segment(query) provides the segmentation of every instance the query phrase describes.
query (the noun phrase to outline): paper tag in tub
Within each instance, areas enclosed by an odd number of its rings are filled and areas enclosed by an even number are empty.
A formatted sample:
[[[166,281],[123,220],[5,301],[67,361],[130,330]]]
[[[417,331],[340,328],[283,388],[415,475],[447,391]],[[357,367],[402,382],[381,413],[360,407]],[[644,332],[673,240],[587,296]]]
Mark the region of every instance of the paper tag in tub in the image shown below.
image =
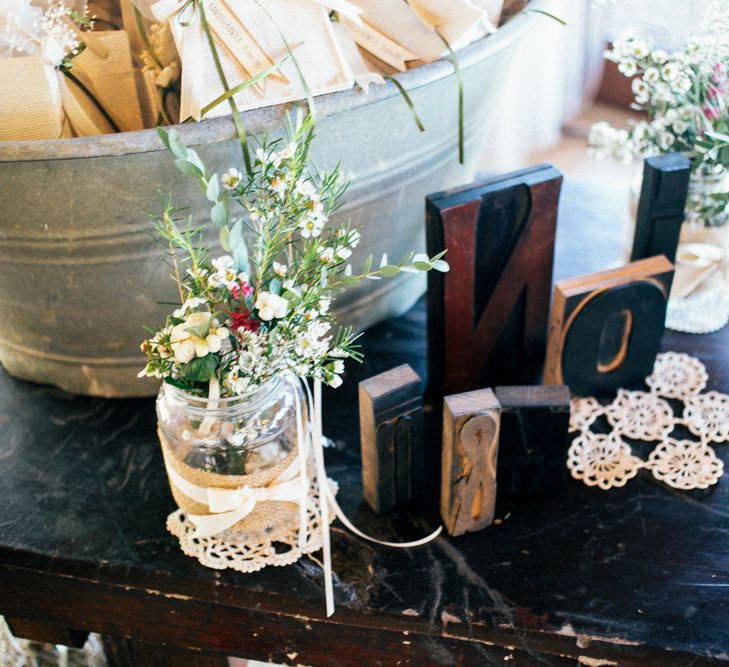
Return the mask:
[[[495,30],[485,10],[469,0],[415,0],[393,3],[388,0],[358,0],[358,6],[363,9],[362,18],[364,28],[358,29],[345,19],[343,23],[351,32],[359,46],[380,60],[401,71],[405,69],[404,62],[416,60],[431,62],[447,55],[448,50],[439,34],[456,50]]]
[[[294,63],[288,53],[284,38],[291,48],[311,93],[317,95],[348,89],[354,85],[353,75],[343,56],[324,7],[313,0],[267,0],[266,4],[251,0],[205,0],[204,10],[229,86],[233,88],[281,61],[280,68],[254,85],[237,93],[234,98],[241,111],[303,99],[307,96]],[[205,107],[225,92],[198,12],[191,4],[186,10],[177,0],[160,0],[150,8],[158,20],[168,20],[182,61],[181,121],[189,117],[199,120]],[[221,103],[205,112],[206,118],[230,114],[229,104]]]

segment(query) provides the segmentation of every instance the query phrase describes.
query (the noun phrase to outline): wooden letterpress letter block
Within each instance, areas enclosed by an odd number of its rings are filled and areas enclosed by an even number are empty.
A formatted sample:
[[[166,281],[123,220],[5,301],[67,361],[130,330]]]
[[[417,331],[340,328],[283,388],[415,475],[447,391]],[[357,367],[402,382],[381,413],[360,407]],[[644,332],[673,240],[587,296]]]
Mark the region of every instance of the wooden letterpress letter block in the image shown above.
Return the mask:
[[[570,395],[567,386],[537,386],[497,387],[494,392],[501,406],[501,419],[498,466],[497,473],[499,496],[552,494],[558,490],[565,475],[568,444],[568,433],[570,409]]]
[[[440,505],[442,519],[449,534],[454,535],[481,530],[493,522],[496,494],[496,466],[499,444],[500,406],[492,390],[483,389],[446,397],[444,401],[443,426],[442,475]]]
[[[677,153],[673,153],[645,159],[642,186],[636,220],[635,234],[631,257],[631,262],[658,255],[664,255],[674,263],[679,237],[680,229],[683,222],[691,170],[691,161],[686,157]]]
[[[634,385],[650,374],[661,343],[664,328],[667,300],[673,276],[673,266],[663,255],[635,262],[620,268],[561,281],[556,284],[552,308],[544,378],[545,384],[567,384],[572,393],[581,396],[612,394],[619,388]]]
[[[362,467],[365,500],[375,512],[383,512],[405,503],[418,495],[419,483],[423,476],[424,460],[424,440],[421,379],[409,365],[405,364],[359,383],[359,397]]]
[[[562,175],[550,165],[540,165],[479,184],[428,196],[426,200],[426,228],[429,253],[434,254],[446,249],[451,271],[443,275],[432,271],[428,275],[429,396],[437,400],[440,396],[511,382],[529,383],[536,379],[543,359],[547,330],[558,200],[562,181]]]

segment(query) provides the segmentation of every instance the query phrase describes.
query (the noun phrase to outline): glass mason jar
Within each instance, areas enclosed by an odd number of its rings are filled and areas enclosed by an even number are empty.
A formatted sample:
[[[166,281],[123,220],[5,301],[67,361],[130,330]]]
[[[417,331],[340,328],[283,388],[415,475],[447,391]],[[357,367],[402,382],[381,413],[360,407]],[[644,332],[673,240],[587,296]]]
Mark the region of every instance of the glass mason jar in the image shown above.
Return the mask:
[[[713,203],[711,195],[716,194],[725,194],[729,192],[729,172],[723,171],[717,174],[710,174],[692,173],[690,179],[687,199],[685,224],[694,227],[717,227],[724,226],[729,220],[729,210],[706,212]]]
[[[156,406],[159,428],[166,441],[168,452],[182,465],[204,472],[219,475],[251,475],[271,469],[282,463],[297,446],[296,400],[304,407],[301,384],[292,373],[282,373],[271,378],[253,390],[240,396],[210,400],[204,396],[195,396],[164,382],[158,394]],[[306,413],[302,407],[302,421]]]
[[[676,263],[687,263],[691,266],[705,267],[707,275],[702,284],[704,289],[710,288],[726,290],[729,283],[729,210],[720,211],[715,208],[709,215],[706,208],[712,204],[711,194],[729,193],[729,172],[725,171],[719,174],[706,175],[692,174],[689,185],[685,221],[682,226]]]

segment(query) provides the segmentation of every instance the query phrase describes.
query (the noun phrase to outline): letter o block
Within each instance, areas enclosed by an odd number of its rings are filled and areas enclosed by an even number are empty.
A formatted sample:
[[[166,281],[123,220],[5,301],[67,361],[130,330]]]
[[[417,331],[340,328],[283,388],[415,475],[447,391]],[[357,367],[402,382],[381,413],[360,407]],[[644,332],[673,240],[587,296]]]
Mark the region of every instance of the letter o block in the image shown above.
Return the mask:
[[[666,306],[673,276],[673,266],[663,255],[632,263],[621,268],[562,281],[556,284],[552,308],[544,379],[545,384],[556,385],[567,384],[574,395],[609,395],[619,388],[633,386],[649,375],[660,347],[665,325]]]

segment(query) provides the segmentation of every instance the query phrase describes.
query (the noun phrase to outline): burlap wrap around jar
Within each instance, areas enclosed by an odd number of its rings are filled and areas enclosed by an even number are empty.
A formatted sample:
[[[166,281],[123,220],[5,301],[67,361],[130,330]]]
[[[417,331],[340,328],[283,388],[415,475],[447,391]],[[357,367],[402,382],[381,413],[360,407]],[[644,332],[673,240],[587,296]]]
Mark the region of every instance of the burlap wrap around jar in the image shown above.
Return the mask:
[[[277,541],[299,527],[301,497],[292,498],[292,491],[300,489],[299,428],[306,429],[307,417],[302,405],[300,384],[293,375],[284,374],[273,378],[249,393],[241,396],[214,400],[207,397],[194,396],[164,383],[157,400],[158,432],[173,497],[179,508],[188,516],[203,517],[214,515],[216,509],[203,500],[205,492],[237,491],[258,497],[246,515],[226,529],[226,534],[234,540],[237,535],[248,540],[263,539]],[[309,462],[307,477],[311,478],[313,471]]]

